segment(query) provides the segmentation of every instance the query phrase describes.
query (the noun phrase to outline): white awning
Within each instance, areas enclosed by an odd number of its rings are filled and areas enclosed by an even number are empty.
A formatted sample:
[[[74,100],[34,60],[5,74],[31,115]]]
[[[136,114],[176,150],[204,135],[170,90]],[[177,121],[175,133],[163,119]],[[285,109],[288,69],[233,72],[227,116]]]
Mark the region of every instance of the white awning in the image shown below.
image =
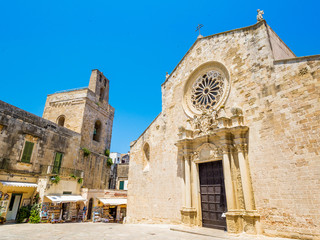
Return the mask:
[[[68,202],[74,202],[83,201],[87,200],[82,197],[83,196],[77,195],[52,195],[48,196],[45,196],[53,202],[59,203]]]
[[[126,205],[127,203],[127,199],[125,198],[97,198],[105,205]]]
[[[4,181],[0,181],[0,183],[1,183],[5,186],[21,187],[32,187],[36,188],[38,185],[34,183],[20,182],[16,182]]]

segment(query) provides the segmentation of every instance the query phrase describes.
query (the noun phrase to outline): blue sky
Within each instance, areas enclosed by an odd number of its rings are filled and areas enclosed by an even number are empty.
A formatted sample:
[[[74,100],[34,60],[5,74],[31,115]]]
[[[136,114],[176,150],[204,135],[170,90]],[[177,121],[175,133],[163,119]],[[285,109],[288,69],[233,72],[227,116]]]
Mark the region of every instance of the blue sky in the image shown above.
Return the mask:
[[[318,12],[320,1],[213,1],[100,1],[67,1],[13,1],[0,1],[0,72],[1,86],[0,99],[41,117],[47,95],[61,90],[87,86],[92,68],[101,70],[110,81],[110,103],[115,109],[115,114],[111,146],[111,151],[127,152],[131,141],[135,140],[161,111],[161,85],[164,81],[166,72],[171,72],[196,39],[195,27],[200,23],[204,25],[201,33],[205,36],[251,25],[256,23],[256,12],[258,8],[264,10],[264,17],[269,25],[298,56],[302,56],[320,54],[320,21]]]

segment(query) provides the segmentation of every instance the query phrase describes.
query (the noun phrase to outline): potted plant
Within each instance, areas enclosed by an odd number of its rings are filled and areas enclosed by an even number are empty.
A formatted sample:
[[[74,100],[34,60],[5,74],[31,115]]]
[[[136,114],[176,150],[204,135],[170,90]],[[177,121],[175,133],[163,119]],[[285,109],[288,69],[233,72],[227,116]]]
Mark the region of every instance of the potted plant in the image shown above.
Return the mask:
[[[40,218],[41,204],[34,204],[31,209],[29,218],[29,222],[32,223],[40,223]]]
[[[22,206],[19,210],[18,215],[16,221],[18,223],[23,223],[28,222],[30,215],[31,206],[30,205],[28,206]]]

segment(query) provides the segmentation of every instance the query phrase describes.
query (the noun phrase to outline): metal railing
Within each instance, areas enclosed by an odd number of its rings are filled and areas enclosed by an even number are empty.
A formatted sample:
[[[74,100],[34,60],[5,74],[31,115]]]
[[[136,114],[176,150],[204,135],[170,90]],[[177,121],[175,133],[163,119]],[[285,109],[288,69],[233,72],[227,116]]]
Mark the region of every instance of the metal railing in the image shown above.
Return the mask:
[[[85,171],[73,168],[64,168],[66,167],[57,168],[52,165],[47,165],[37,164],[34,166],[30,166],[32,167],[28,170],[21,170],[17,169],[10,164],[10,159],[4,158],[0,158],[0,170],[10,171],[15,172],[28,173],[44,175],[53,175],[51,176],[57,175],[61,176],[66,177],[74,176],[79,178],[83,178],[84,172]]]
[[[78,169],[61,167],[61,168],[54,167],[53,165],[41,165],[40,167],[42,176],[43,175],[58,175],[64,177],[74,176],[76,177],[83,178],[84,171]]]

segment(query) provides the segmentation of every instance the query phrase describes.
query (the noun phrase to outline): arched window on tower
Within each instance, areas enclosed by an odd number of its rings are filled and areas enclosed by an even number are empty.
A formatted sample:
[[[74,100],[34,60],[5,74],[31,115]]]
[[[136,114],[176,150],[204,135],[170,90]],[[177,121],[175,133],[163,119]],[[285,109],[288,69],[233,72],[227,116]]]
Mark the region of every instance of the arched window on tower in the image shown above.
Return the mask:
[[[62,115],[58,117],[57,122],[58,125],[63,127],[65,123],[65,116]]]
[[[94,127],[93,136],[93,140],[97,141],[97,143],[100,139],[101,129],[101,123],[98,119],[95,123]]]
[[[102,102],[104,97],[104,90],[106,90],[102,87],[101,89],[100,87],[100,92],[99,101]]]

